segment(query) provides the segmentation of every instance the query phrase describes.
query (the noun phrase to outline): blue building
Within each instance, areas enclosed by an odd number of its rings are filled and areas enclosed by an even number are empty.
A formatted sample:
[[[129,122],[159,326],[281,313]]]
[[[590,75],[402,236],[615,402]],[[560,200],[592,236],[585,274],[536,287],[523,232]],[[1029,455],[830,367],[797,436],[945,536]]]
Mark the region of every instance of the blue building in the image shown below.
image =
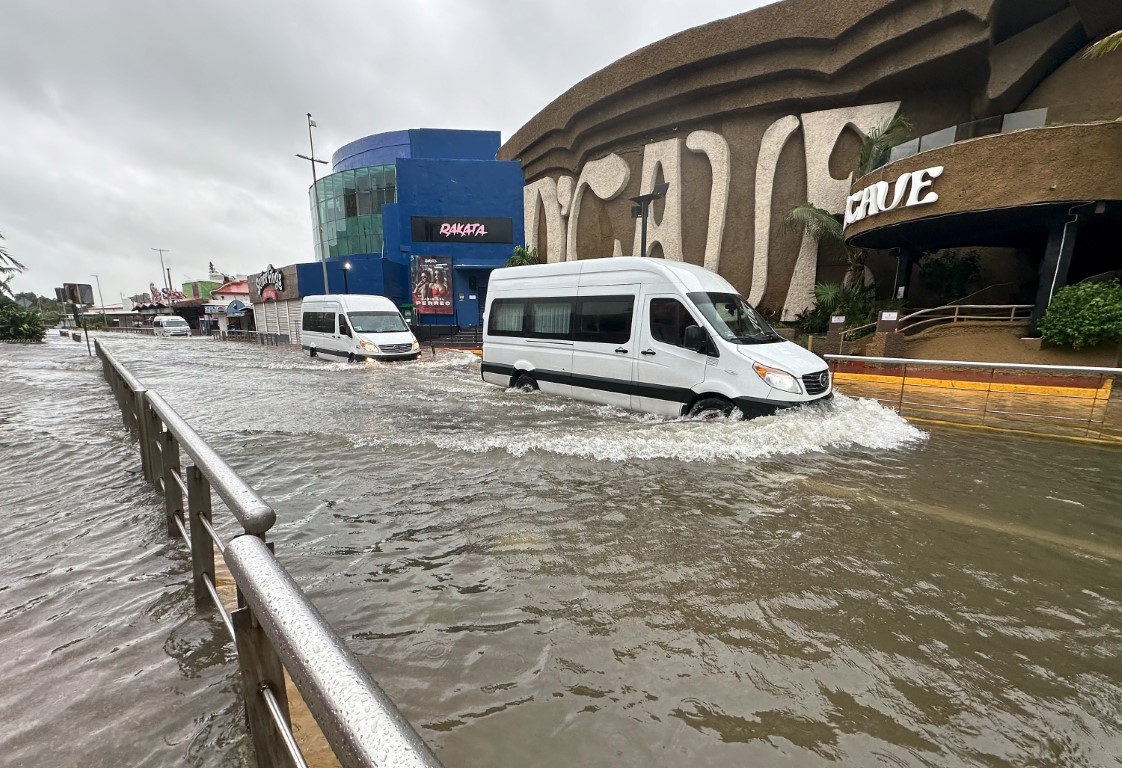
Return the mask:
[[[300,295],[349,292],[386,295],[402,306],[412,305],[421,334],[480,327],[489,273],[508,259],[514,246],[524,242],[521,168],[518,162],[494,160],[500,144],[500,132],[424,129],[375,134],[344,145],[332,155],[332,173],[317,182],[315,190],[309,190],[317,263],[298,265]],[[326,258],[329,288],[324,291],[318,259]],[[317,198],[319,206],[318,221],[314,211]]]

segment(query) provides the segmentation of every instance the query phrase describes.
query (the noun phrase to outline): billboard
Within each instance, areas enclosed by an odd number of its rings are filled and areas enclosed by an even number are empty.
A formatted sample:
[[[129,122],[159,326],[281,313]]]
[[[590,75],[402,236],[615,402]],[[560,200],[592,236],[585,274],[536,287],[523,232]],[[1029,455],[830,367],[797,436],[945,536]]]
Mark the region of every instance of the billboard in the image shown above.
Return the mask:
[[[82,284],[64,283],[62,289],[62,294],[65,298],[65,301],[72,304],[90,306],[94,305],[92,286],[88,284]]]
[[[417,314],[453,315],[452,297],[451,257],[412,255],[411,260],[411,279],[413,304]]]

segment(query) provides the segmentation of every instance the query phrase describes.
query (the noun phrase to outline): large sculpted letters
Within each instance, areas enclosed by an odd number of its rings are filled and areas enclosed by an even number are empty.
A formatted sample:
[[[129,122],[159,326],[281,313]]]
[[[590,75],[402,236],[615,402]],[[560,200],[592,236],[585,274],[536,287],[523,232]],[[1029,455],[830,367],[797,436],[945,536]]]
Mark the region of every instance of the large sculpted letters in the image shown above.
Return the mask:
[[[844,179],[835,179],[829,171],[829,159],[843,130],[850,126],[864,135],[890,120],[899,109],[900,102],[889,102],[879,104],[809,113],[801,116],[803,127],[806,164],[808,202],[831,213],[843,213],[852,181],[852,172]],[[805,232],[782,313],[783,321],[792,320],[800,313],[814,304],[813,291],[817,267],[818,244]]]
[[[643,256],[649,255],[655,244],[660,244],[664,258],[675,261],[683,261],[681,237],[681,201],[682,197],[681,168],[681,147],[678,138],[647,145],[644,150],[642,175],[639,189],[641,194],[652,191],[661,168],[663,180],[670,184],[663,201],[663,212],[661,220],[656,220],[652,210],[647,223],[647,253],[641,253],[641,226],[637,226],[632,253]]]
[[[582,170],[574,190],[569,207],[566,250],[566,261],[578,260],[577,245],[577,229],[579,222],[581,202],[585,190],[589,189],[601,200],[610,200],[621,193],[630,179],[630,169],[626,162],[617,155],[613,154],[604,158],[587,163]]]
[[[772,199],[776,169],[779,157],[788,140],[799,126],[798,117],[788,116],[778,120],[767,129],[762,140],[757,165],[755,185],[755,247],[753,255],[753,271],[750,293],[748,299],[751,304],[758,305],[762,300],[767,287],[770,245],[770,232]]]
[[[718,272],[726,217],[731,173],[731,162],[728,144],[719,134],[707,131],[696,131],[689,134],[686,140],[686,146],[692,152],[705,154],[709,160],[712,178],[706,244],[703,262],[704,267],[714,272]]]
[[[563,260],[564,256],[566,235],[564,217],[564,207],[558,200],[558,183],[548,176],[525,186],[523,191],[524,203],[525,238],[527,244],[536,244],[539,240],[539,200],[543,209],[546,228],[546,260],[551,263]]]

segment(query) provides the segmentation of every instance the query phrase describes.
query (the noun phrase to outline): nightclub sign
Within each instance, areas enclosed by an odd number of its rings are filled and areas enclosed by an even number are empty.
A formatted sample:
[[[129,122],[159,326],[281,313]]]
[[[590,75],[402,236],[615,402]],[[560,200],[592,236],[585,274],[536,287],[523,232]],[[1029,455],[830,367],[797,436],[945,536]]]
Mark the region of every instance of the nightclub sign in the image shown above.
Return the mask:
[[[461,242],[484,243],[513,243],[513,224],[511,218],[426,217],[413,216],[411,220],[411,239],[415,242]]]
[[[276,269],[270,264],[266,270],[258,275],[255,281],[255,285],[263,300],[267,300],[276,301],[279,293],[283,290],[283,275],[281,271]]]
[[[938,194],[930,190],[934,180],[944,173],[943,165],[903,174],[895,183],[894,187],[882,180],[851,195],[847,199],[844,222],[847,227],[856,222],[901,207],[909,207],[933,204],[939,200]],[[888,198],[891,189],[891,202]]]

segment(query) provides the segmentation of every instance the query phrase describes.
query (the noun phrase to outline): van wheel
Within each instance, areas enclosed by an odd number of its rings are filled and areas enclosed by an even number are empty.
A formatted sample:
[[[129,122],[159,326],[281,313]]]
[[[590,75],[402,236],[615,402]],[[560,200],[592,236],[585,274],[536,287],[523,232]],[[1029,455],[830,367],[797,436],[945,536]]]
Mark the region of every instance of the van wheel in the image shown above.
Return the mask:
[[[720,418],[727,418],[732,414],[735,407],[732,402],[720,397],[704,397],[696,402],[690,409],[688,414],[689,418],[699,420],[712,420]]]
[[[317,356],[317,352],[315,348],[310,346],[309,351],[309,355],[311,358],[315,358]]]
[[[354,354],[351,352],[348,356],[347,361],[349,363],[354,363],[356,359]]]
[[[531,392],[536,391],[539,389],[537,381],[530,374],[522,373],[517,378],[514,385],[514,389],[524,392]]]

